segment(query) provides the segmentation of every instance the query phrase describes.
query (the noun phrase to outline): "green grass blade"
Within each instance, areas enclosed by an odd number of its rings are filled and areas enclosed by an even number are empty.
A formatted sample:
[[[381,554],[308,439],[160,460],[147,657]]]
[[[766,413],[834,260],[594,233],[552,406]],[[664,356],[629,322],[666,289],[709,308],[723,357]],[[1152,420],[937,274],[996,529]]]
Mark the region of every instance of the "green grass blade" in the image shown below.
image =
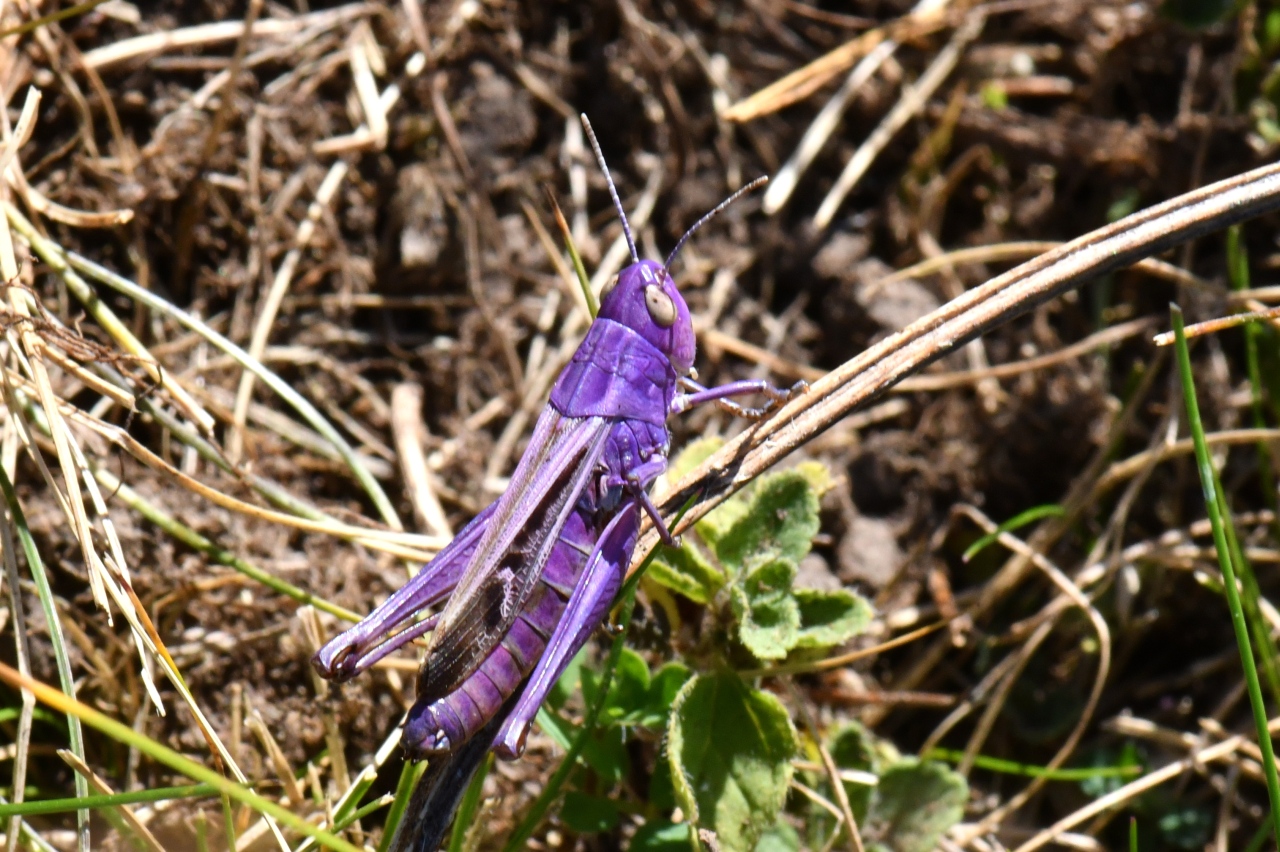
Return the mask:
[[[218,795],[217,789],[207,784],[147,789],[122,793],[94,795],[79,797],[28,801],[18,804],[0,803],[0,820],[16,815],[27,816],[60,813],[83,809],[88,810],[126,805],[191,798],[206,797]]]
[[[1140,776],[1144,771],[1142,767],[1134,765],[1048,769],[1041,766],[977,754],[973,759],[973,767],[997,773],[1044,779],[1051,781],[1076,782],[1097,778],[1123,778]],[[923,759],[938,760],[959,764],[966,759],[964,752],[952,749],[934,748],[923,755]]]
[[[964,552],[961,560],[967,562],[992,543],[996,542],[1003,533],[1011,532],[1029,524],[1047,517],[1064,517],[1066,512],[1065,508],[1058,504],[1048,504],[1030,508],[999,525],[995,531],[981,537]]]
[[[12,484],[2,466],[0,466],[0,487],[35,585],[45,618],[60,685],[64,693],[75,698],[75,684],[66,647],[66,643],[47,572]],[[68,742],[71,752],[83,762],[85,757],[83,732],[79,718],[67,713]],[[74,787],[77,798],[89,796],[88,781],[79,773],[74,773]],[[89,811],[81,809],[77,817],[78,833],[87,840]]]
[[[387,806],[393,801],[393,797],[389,795],[384,795],[356,810],[335,825],[335,831],[345,830],[349,826],[369,815]]]
[[[230,340],[195,317],[121,276],[46,239],[12,206],[5,206],[11,224],[29,243],[36,254],[57,271],[73,293],[101,323],[119,322],[80,275],[87,275],[153,310],[164,314],[207,340],[253,374],[283,399],[317,432],[332,444],[366,492],[387,524],[398,530],[404,528],[387,495],[347,441],[315,407],[279,377]]]
[[[337,852],[362,852],[357,847],[312,824],[302,817],[274,802],[267,800],[248,788],[231,780],[119,722],[45,684],[26,677],[11,667],[0,662],[0,680],[15,689],[27,689],[34,693],[39,701],[75,717],[114,740],[135,749],[174,771],[208,785],[229,798],[261,814],[273,817],[280,823],[307,836],[315,838],[318,843]]]
[[[405,760],[391,806],[384,824],[383,836],[377,848],[377,852],[386,852],[407,807],[420,776],[426,767],[426,763],[416,763]]]
[[[1225,501],[1217,474],[1212,464],[1200,415],[1181,310],[1175,305],[1170,308],[1176,340],[1176,350],[1185,403],[1204,495],[1204,500],[1223,577],[1224,589],[1230,612],[1258,737],[1270,803],[1272,827],[1276,842],[1280,845],[1280,780],[1278,776],[1266,710],[1250,640],[1250,629],[1239,594],[1225,523],[1229,517],[1224,518]]]
[[[489,753],[473,776],[463,797],[455,817],[448,846],[448,852],[463,852],[467,833],[473,821],[482,796],[483,784],[493,764],[493,754]]]
[[[1251,564],[1246,560],[1232,524],[1228,528],[1233,561],[1240,569],[1247,615],[1254,634],[1254,641],[1261,658],[1274,705],[1280,706],[1280,654],[1260,612],[1259,605],[1261,593]],[[1267,427],[1263,404],[1264,389],[1259,358],[1259,345],[1264,326],[1258,322],[1248,322],[1244,326],[1246,365],[1251,395],[1251,417],[1255,428]],[[1228,276],[1233,291],[1250,288],[1248,257],[1242,239],[1242,226],[1236,225],[1228,229],[1226,250]],[[1276,516],[1272,527],[1280,539],[1280,502],[1277,497],[1270,449],[1266,442],[1257,442],[1259,483],[1266,503]]]

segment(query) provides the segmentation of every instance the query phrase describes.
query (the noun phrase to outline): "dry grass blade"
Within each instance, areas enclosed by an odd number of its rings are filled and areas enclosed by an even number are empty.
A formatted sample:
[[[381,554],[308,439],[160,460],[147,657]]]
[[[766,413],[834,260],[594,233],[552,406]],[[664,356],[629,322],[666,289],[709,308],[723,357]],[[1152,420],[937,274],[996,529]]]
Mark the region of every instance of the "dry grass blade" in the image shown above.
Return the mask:
[[[391,423],[396,445],[398,462],[419,523],[426,529],[446,542],[452,537],[452,530],[438,497],[433,475],[429,469],[423,449],[426,428],[421,415],[423,393],[421,385],[414,383],[401,383],[394,387],[391,398]]]
[[[1044,767],[1050,772],[1065,764],[1084,735],[1101,698],[1112,662],[1112,642],[1110,629],[1101,614],[1076,583],[1041,554],[1034,552],[1022,541],[1008,532],[998,532],[998,540],[1005,546],[1029,559],[1049,577],[1065,598],[1081,610],[1093,625],[1098,641],[1098,666],[1086,703],[1067,738]],[[965,843],[999,826],[1007,816],[1027,802],[1046,782],[1047,778],[1042,775],[982,819],[978,825],[966,831],[961,842]],[[998,526],[975,508],[966,506],[962,511],[989,534],[998,531]],[[994,701],[989,707],[980,730],[990,731],[1001,706]],[[982,745],[982,739],[975,735],[966,751],[966,761],[970,762]]]
[[[866,32],[732,106],[722,114],[724,119],[735,122],[747,122],[775,112],[806,98],[867,54],[878,45],[887,41],[901,42],[921,37],[949,26],[951,21],[944,8],[930,7],[916,12],[889,25]]]
[[[657,494],[655,500],[669,518],[694,494],[704,499],[686,514],[679,528],[686,529],[731,494],[859,406],[877,398],[914,371],[1018,315],[1093,278],[1190,239],[1280,207],[1280,166],[1271,165],[1207,186],[1142,211],[1065,244],[970,291],[867,350],[818,381],[770,417],[729,442],[679,482]],[[632,565],[637,567],[657,539],[648,531]]]
[[[763,198],[762,210],[771,216],[784,206],[804,173],[828,141],[850,101],[897,50],[898,44],[891,39],[886,39],[870,50],[853,69],[837,91],[822,108],[802,137],[791,156],[774,177]],[[912,11],[913,16],[932,14],[944,8],[948,0],[920,0]],[[725,110],[723,117],[728,118],[731,110]]]
[[[846,834],[851,852],[864,852],[864,846],[856,819],[853,813],[843,780],[830,752],[822,740],[820,732],[807,703],[799,694],[789,679],[785,684],[793,701],[799,709],[812,741],[817,749],[822,763],[838,805],[841,819],[846,829]]]
[[[1096,800],[1036,834],[1032,838],[1015,848],[1014,852],[1031,852],[1053,842],[1056,837],[1091,818],[1106,812],[1134,798],[1142,793],[1206,764],[1228,758],[1241,748],[1246,741],[1243,737],[1234,736],[1222,742],[1195,751],[1192,755],[1154,771]],[[1280,728],[1280,724],[1273,720],[1269,727],[1273,734]]]
[[[250,359],[260,362],[281,303],[287,291],[303,252],[309,244],[318,223],[347,174],[349,164],[340,160],[331,167],[316,192],[315,198],[308,208],[306,217],[298,226],[293,245],[278,269],[270,287],[256,313],[258,317],[247,352]],[[255,373],[246,369],[242,374],[236,395],[233,419],[234,429],[228,443],[227,454],[233,463],[239,462],[243,452],[243,432],[255,381]]]
[[[88,51],[81,58],[87,68],[100,70],[135,59],[153,56],[162,52],[234,41],[240,38],[245,30],[245,21],[227,21],[147,34],[124,40]],[[376,8],[370,4],[356,3],[332,9],[310,13],[290,19],[269,19],[257,21],[253,28],[255,36],[287,38],[315,27],[335,27],[376,13]]]
[[[132,808],[125,806],[117,806],[114,810],[123,818],[136,838],[144,848],[153,852],[166,852],[164,848],[153,834],[134,812]],[[59,750],[57,755],[78,774],[84,777],[95,791],[100,794],[110,794],[117,792],[89,766],[72,752],[65,750]]]
[[[812,223],[819,230],[824,230],[830,225],[844,200],[897,132],[924,108],[928,100],[956,67],[964,50],[980,33],[986,21],[986,15],[979,10],[973,13],[956,31],[946,47],[938,53],[922,76],[904,91],[902,96],[878,126],[853,155],[820,205]]]

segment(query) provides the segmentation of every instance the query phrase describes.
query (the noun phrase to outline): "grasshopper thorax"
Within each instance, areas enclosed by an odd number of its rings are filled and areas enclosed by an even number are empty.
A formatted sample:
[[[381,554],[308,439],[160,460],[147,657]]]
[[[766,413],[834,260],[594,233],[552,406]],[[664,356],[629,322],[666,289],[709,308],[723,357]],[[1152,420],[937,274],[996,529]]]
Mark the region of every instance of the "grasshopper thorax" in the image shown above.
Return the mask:
[[[617,322],[633,330],[663,353],[680,375],[688,374],[695,358],[695,340],[689,309],[666,268],[657,261],[642,260],[625,267],[603,296],[598,317]]]

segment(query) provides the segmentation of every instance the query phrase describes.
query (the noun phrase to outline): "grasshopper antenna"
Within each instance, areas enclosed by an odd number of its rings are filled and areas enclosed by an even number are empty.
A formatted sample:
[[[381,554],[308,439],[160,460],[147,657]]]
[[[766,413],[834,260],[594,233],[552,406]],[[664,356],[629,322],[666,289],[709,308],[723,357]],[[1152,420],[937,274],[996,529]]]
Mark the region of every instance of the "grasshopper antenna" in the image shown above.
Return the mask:
[[[633,263],[639,263],[639,258],[634,239],[616,188],[605,160],[599,143],[587,116],[583,113],[580,118],[598,162],[604,174],[611,196],[620,219],[625,237]]]
[[[669,271],[672,264],[687,241],[697,230],[733,203],[743,195],[760,187],[767,183],[769,179],[767,176],[761,176],[742,187],[703,216],[688,229],[680,239],[666,260],[665,266]]]

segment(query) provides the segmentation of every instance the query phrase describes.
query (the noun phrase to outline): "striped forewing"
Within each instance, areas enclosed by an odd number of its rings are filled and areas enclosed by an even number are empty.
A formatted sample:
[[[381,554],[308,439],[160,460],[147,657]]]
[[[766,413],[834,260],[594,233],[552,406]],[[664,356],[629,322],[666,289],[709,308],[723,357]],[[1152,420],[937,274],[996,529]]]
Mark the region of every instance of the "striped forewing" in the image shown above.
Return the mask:
[[[418,680],[418,697],[440,698],[458,688],[500,642],[530,597],[560,532],[593,473],[608,435],[609,421],[604,418],[566,418],[548,406],[539,418],[529,445],[503,494],[464,574],[443,611]]]

